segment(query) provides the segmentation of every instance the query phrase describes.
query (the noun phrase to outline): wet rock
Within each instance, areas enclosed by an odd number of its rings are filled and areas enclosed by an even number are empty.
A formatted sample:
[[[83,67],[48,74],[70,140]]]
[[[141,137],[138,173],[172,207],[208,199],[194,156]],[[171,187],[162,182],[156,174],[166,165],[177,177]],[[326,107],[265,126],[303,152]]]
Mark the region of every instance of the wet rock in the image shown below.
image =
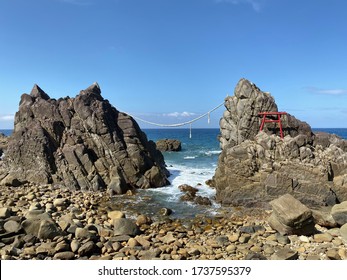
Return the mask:
[[[181,143],[179,140],[173,139],[161,139],[156,142],[156,145],[157,149],[163,152],[170,151],[176,152],[181,151]]]
[[[171,209],[167,208],[161,208],[159,212],[160,214],[160,215],[164,216],[168,216],[172,214],[173,212]]]
[[[340,225],[343,225],[347,223],[347,201],[344,201],[344,202],[334,205],[331,210],[331,214],[336,223]]]
[[[149,217],[145,215],[139,215],[136,220],[136,224],[139,226],[144,225],[150,225],[152,223],[152,219]]]
[[[196,196],[194,200],[194,203],[199,204],[197,205],[211,206],[212,204],[211,200],[208,197]]]

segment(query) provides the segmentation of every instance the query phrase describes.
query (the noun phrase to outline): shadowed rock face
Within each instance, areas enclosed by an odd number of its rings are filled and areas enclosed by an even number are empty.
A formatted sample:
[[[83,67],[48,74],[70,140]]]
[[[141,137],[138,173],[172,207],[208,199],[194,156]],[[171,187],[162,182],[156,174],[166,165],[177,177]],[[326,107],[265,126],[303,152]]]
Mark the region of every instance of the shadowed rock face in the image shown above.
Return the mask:
[[[217,190],[216,197],[218,201],[225,205],[244,205],[267,206],[269,201],[287,193],[291,194],[305,204],[311,206],[332,205],[339,201],[347,200],[347,154],[345,150],[347,141],[324,134],[313,135],[309,125],[288,114],[282,117],[283,128],[285,137],[281,140],[275,123],[266,123],[265,130],[259,133],[260,121],[259,112],[270,111],[278,111],[273,97],[268,93],[260,91],[255,85],[245,79],[241,79],[236,87],[234,96],[227,98],[225,104],[226,110],[220,122],[221,131],[220,140],[222,150],[212,184]]]
[[[108,101],[103,99],[99,85],[96,83],[81,92],[74,98],[52,99],[41,89],[36,84],[30,94],[23,94],[15,118],[15,125],[13,134],[10,139],[0,172],[1,184],[16,185],[26,182],[41,184],[48,183],[58,183],[74,189],[91,190],[108,189],[112,193],[123,193],[132,188],[140,188],[161,187],[168,183],[167,177],[169,174],[165,167],[163,156],[155,147],[155,143],[148,141],[146,136],[140,129],[137,123],[129,116],[116,110]]]
[[[8,136],[7,138],[4,134],[0,133],[0,161],[3,154],[5,149],[6,149],[8,142]]]

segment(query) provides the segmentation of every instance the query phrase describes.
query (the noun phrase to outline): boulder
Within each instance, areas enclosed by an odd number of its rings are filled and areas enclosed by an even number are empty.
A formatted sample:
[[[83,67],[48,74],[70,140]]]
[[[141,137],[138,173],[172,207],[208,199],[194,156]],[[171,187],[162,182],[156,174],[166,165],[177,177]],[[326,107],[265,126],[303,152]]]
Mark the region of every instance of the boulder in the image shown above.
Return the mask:
[[[272,205],[273,212],[268,221],[270,226],[281,234],[283,235],[288,234],[307,235],[315,232],[314,224],[314,220],[312,215],[312,211],[304,205],[299,201],[289,194],[286,194],[270,202],[271,207]]]
[[[216,199],[223,205],[237,206],[241,205],[250,206],[269,207],[269,201],[287,193],[289,193],[306,205],[312,207],[331,206],[340,201],[347,200],[347,153],[343,150],[344,140],[339,140],[335,137],[329,137],[324,140],[320,135],[316,137],[308,124],[297,119],[289,114],[281,116],[284,138],[279,138],[278,123],[266,123],[263,131],[259,132],[261,119],[258,115],[259,112],[270,111],[278,111],[274,98],[268,93],[261,90],[248,80],[241,79],[235,89],[234,96],[228,97],[224,100],[226,109],[220,122],[220,128],[221,134],[219,138],[222,151],[219,157],[217,168],[211,182],[212,187],[216,188]]]
[[[344,201],[344,202],[334,205],[331,210],[331,214],[336,223],[340,225],[343,225],[347,223],[347,201]]]
[[[181,148],[181,143],[179,140],[173,139],[161,139],[156,142],[156,145],[157,149],[163,152],[172,151],[172,152],[176,152],[181,151],[182,147]]]
[[[162,154],[157,150],[154,142],[149,141],[132,117],[124,113],[120,112],[101,96],[99,84],[95,83],[82,91],[74,98],[51,99],[39,86],[35,85],[30,94],[23,94],[15,118],[14,131],[8,143],[5,157],[0,168],[0,183],[8,185],[18,185],[28,182],[36,184],[54,183],[78,190],[103,190],[109,187],[113,193],[125,193],[128,189],[139,188],[161,187],[169,183],[167,179],[169,173],[166,169]]]
[[[59,228],[49,215],[47,213],[43,213],[42,211],[37,210],[35,211],[29,211],[26,215],[26,220],[23,221],[21,225],[24,230],[26,234],[30,234],[40,239],[53,239],[53,238],[62,234],[61,230]]]
[[[114,231],[114,235],[117,236],[127,235],[131,236],[135,236],[141,233],[141,232],[139,228],[134,221],[124,218],[120,218],[118,219],[114,219],[113,221]]]

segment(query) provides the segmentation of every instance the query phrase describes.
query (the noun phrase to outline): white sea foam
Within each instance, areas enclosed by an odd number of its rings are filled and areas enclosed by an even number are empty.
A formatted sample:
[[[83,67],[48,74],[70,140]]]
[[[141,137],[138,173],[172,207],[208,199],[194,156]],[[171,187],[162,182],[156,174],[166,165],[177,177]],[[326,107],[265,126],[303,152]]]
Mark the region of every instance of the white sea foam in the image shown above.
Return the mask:
[[[214,174],[214,169],[205,168],[199,169],[201,168],[187,168],[187,166],[175,165],[175,166],[168,168],[171,174],[169,178],[171,185],[164,187],[150,190],[156,192],[164,193],[168,195],[168,201],[179,201],[179,199],[182,194],[178,187],[183,184],[187,184],[199,189],[198,195],[205,196],[212,198],[215,196],[215,190],[206,185],[205,182],[209,179],[211,179]]]
[[[184,159],[196,159],[196,156],[185,156]]]
[[[214,151],[209,151],[205,152],[205,155],[209,156],[216,155],[221,153],[221,150],[212,150]]]

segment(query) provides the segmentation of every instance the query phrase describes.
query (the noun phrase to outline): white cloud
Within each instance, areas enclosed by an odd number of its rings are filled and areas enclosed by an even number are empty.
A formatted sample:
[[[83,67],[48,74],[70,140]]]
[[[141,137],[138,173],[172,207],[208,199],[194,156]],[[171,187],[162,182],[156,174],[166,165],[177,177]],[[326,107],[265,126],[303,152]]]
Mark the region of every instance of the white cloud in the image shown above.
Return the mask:
[[[341,95],[347,95],[347,89],[322,89],[314,87],[307,87],[306,89],[310,92],[315,94],[332,95],[336,95],[334,96]]]
[[[170,117],[189,117],[197,115],[194,113],[183,111],[185,112],[176,112],[165,114],[163,114],[163,116]]]
[[[14,115],[10,114],[12,115],[1,115],[0,117],[0,121],[13,121],[14,119]]]
[[[247,4],[251,6],[254,11],[259,12],[260,12],[261,8],[261,5],[259,0],[214,0],[218,3],[229,3],[234,5]]]

